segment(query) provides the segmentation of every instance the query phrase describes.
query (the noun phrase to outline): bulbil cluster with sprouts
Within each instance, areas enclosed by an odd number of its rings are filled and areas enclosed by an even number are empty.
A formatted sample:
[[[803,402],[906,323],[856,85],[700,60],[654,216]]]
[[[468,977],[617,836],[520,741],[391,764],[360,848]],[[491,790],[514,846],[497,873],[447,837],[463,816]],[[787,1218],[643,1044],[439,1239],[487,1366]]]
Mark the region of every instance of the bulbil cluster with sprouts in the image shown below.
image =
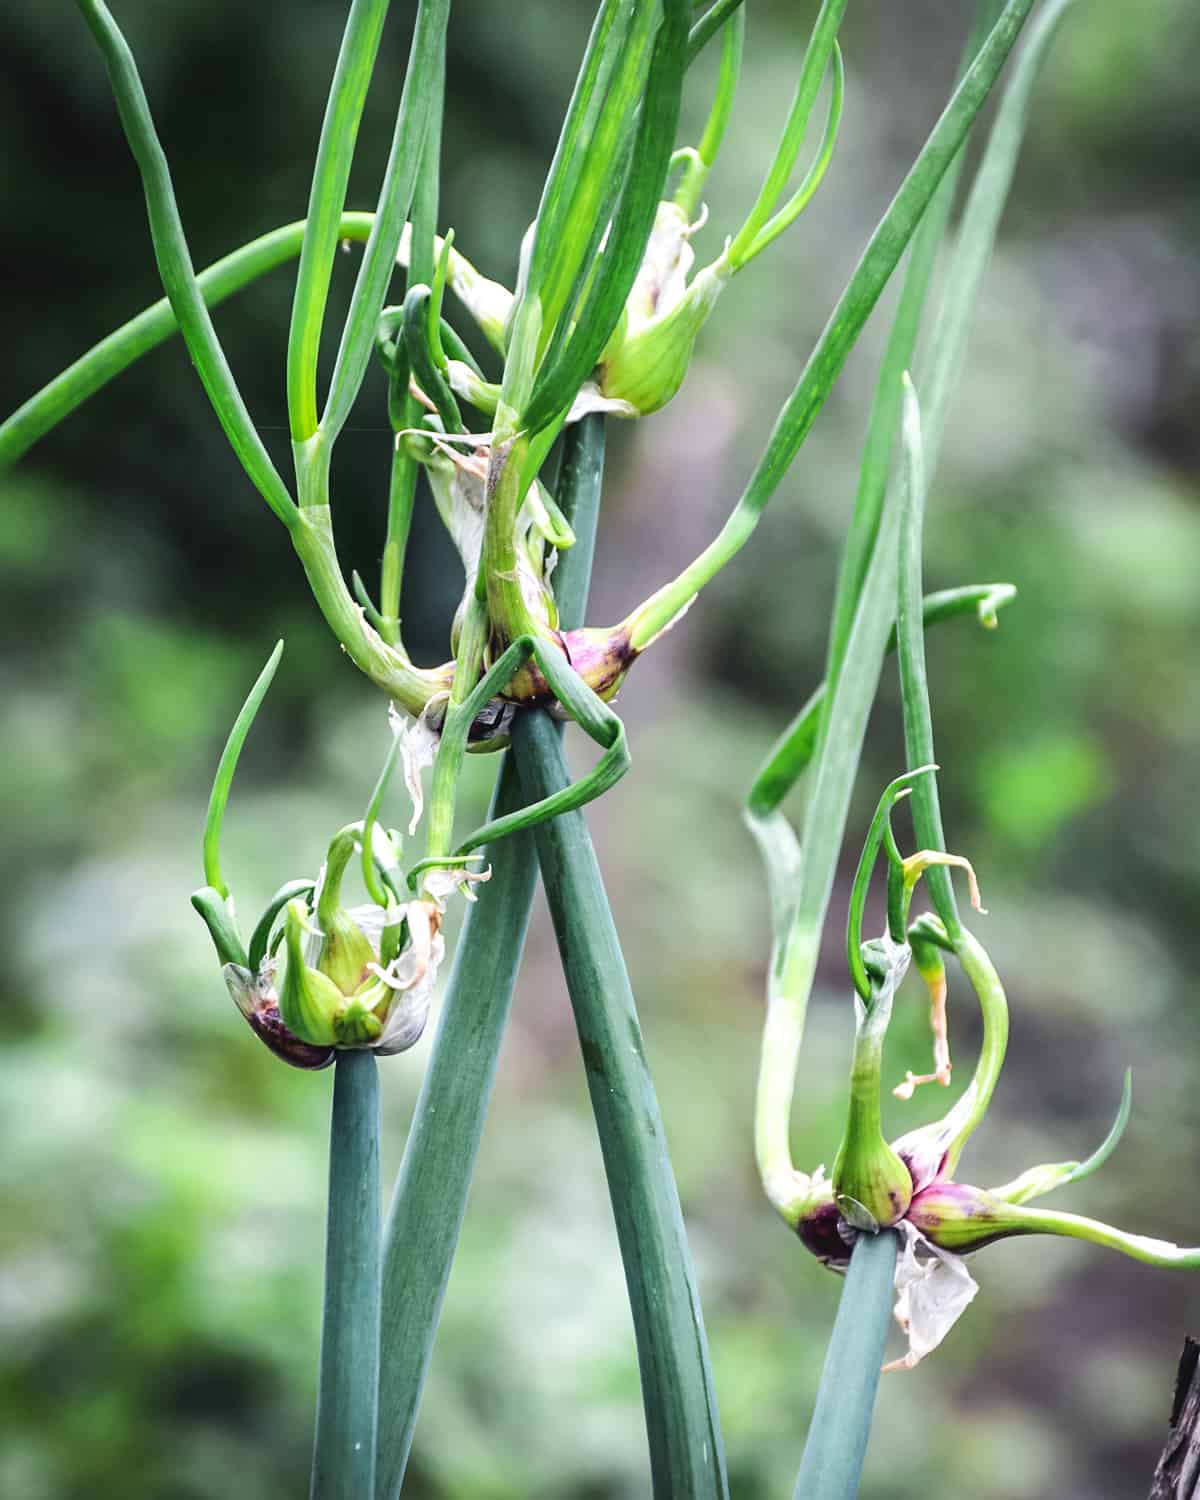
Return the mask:
[[[1010,1026],[1004,987],[982,943],[960,923],[958,940],[952,943],[941,920],[931,912],[910,921],[908,907],[917,881],[930,865],[964,864],[971,880],[973,906],[981,911],[973,872],[962,858],[924,851],[901,859],[890,826],[890,810],[914,775],[933,774],[931,766],[897,779],[884,792],[859,864],[848,925],[848,951],[855,988],[855,1032],[848,1118],[831,1177],[818,1167],[796,1209],[794,1227],[803,1244],[828,1267],[845,1271],[857,1235],[895,1228],[906,1237],[897,1274],[897,1317],[909,1339],[909,1352],[895,1364],[911,1368],[942,1339],[976,1293],[975,1282],[960,1257],[1005,1237],[1049,1234],[1088,1240],[1156,1266],[1200,1268],[1200,1251],[1126,1232],[1077,1214],[1027,1209],[1032,1200],[1085,1178],[1107,1162],[1121,1139],[1131,1111],[1131,1075],[1127,1072],[1118,1114],[1104,1142],[1087,1159],[1040,1164],[1002,1185],[985,1190],[956,1180],[958,1163],[971,1135],[983,1120],[1001,1073]],[[920,1079],[910,1075],[891,1092],[909,1100],[917,1083],[951,1084],[946,1015],[945,952],[956,957],[980,1005],[983,1037],[971,1082],[944,1117],[887,1142],[880,1125],[883,1048],[898,988],[913,960],[929,993],[936,1070]],[[861,931],[867,884],[881,845],[887,854],[888,928],[880,938],[862,942]]]

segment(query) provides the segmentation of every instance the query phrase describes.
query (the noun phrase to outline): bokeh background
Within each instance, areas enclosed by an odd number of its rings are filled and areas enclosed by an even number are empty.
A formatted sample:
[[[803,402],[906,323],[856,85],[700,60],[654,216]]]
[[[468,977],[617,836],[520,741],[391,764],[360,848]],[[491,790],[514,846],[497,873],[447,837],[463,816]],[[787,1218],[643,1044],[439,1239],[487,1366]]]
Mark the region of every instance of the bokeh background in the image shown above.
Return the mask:
[[[234,1014],[187,894],[200,881],[199,832],[214,758],[246,686],[280,633],[289,650],[245,757],[228,820],[228,864],[247,912],[284,878],[316,867],[329,832],[361,809],[387,742],[384,708],[324,633],[285,538],[235,465],[178,344],[124,376],[3,477],[0,540],[6,620],[0,1096],[0,1492],[14,1500],[294,1498],[306,1485],[317,1347],[330,1078],[280,1068]],[[1200,13],[1188,0],[1132,8],[1079,1],[1053,47],[930,506],[928,585],[1007,578],[1021,590],[994,637],[958,622],[929,638],[948,839],[976,861],[991,914],[982,921],[1013,1001],[1011,1061],[963,1170],[982,1183],[1090,1150],[1108,1127],[1126,1064],[1135,1067],[1134,1119],[1116,1160],[1061,1203],[1182,1242],[1200,1240],[1197,743],[1200,738],[1200,458],[1199,99],[1193,82]],[[738,811],[757,760],[815,681],[883,326],[877,316],[748,550],[633,675],[621,699],[636,762],[625,782],[591,813],[638,993],[703,1289],[736,1497],[789,1495],[839,1287],[775,1223],[755,1184],[749,1126],[768,937],[763,881]],[[538,909],[428,1387],[406,1495],[478,1500],[631,1497],[649,1493],[632,1336],[605,1189],[553,942]],[[1181,1338],[1200,1325],[1200,1281],[1066,1242],[1032,1239],[976,1256],[979,1299],[934,1358],[883,1385],[863,1493],[877,1500],[971,1492],[986,1500],[1143,1494],[1163,1438]],[[615,620],[705,543],[729,508],[859,249],[944,98],[968,18],[965,0],[851,8],[845,129],[829,180],[803,221],[728,291],[704,335],[687,388],[663,414],[635,427],[614,424],[591,619]],[[95,50],[72,6],[7,4],[0,13],[4,350],[0,405],[5,412],[158,291],[139,193]],[[344,6],[335,0],[120,0],[173,167],[198,264],[301,212]],[[452,23],[442,220],[481,269],[510,280],[593,9],[585,0],[457,1]],[[712,255],[751,200],[785,113],[812,5],[752,0],[744,84],[698,248]],[[832,1161],[853,1021],[838,949],[849,865],[831,915],[827,965],[811,1013],[795,1126],[799,1161]],[[252,409],[285,462],[282,356],[292,279],[284,270],[221,310],[217,323]],[[381,543],[389,441],[374,376],[338,452],[336,509],[342,558],[372,576]],[[441,659],[458,584],[452,552],[425,507],[412,548],[405,627],[418,660]],[[411,6],[397,4],[368,108],[350,202],[372,204],[406,56]],[[901,766],[896,682],[887,669],[849,835],[851,860],[879,786]],[[396,1170],[429,1038],[385,1067],[385,1174]],[[897,1016],[889,1068],[922,1067],[927,1047],[916,990]],[[953,1042],[965,1073],[976,1021],[957,986]],[[711,59],[688,91],[689,128],[704,118]],[[895,1128],[941,1109],[927,1096],[890,1110]],[[496,762],[475,760],[471,796],[481,805]]]

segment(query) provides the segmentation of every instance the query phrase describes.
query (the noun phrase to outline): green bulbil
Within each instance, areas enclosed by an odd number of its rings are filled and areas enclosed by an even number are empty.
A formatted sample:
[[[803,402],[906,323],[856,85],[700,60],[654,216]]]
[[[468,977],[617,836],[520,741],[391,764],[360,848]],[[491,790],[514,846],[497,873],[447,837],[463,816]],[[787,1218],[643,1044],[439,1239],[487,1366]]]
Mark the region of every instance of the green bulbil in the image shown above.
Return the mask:
[[[284,979],[279,992],[279,1006],[281,1018],[290,1031],[302,1040],[314,1045],[332,1045],[337,1040],[335,1022],[345,998],[332,979],[306,964],[304,954],[304,935],[311,931],[303,900],[294,900],[288,903],[285,922],[285,936],[287,963]]]
[[[335,1020],[334,1027],[337,1044],[341,1046],[356,1046],[369,1045],[380,1037],[382,1030],[382,1022],[374,1012],[370,1002],[376,998],[373,992],[378,988],[387,996],[386,987],[377,981],[364,995],[350,997]]]
[[[914,1189],[909,1169],[883,1137],[880,1110],[880,1080],[883,1042],[890,1019],[894,992],[906,972],[910,952],[906,945],[897,945],[886,939],[863,945],[871,982],[871,999],[865,1003],[856,996],[856,1032],[847,1127],[832,1173],[835,1202],[844,1219],[857,1228],[873,1232],[899,1222],[907,1213]]]
[[[688,243],[690,228],[676,203],[660,203],[653,233],[638,277],[617,332],[604,354],[599,371],[600,392],[606,400],[623,403],[642,416],[664,407],[679,390],[691,361],[695,340],[733,272],[723,259],[705,268],[686,284],[694,253]]]
[[[343,995],[354,995],[370,976],[369,966],[376,961],[376,955],[366,934],[340,905],[321,925],[324,934],[319,958],[316,966],[320,973],[328,977]]]

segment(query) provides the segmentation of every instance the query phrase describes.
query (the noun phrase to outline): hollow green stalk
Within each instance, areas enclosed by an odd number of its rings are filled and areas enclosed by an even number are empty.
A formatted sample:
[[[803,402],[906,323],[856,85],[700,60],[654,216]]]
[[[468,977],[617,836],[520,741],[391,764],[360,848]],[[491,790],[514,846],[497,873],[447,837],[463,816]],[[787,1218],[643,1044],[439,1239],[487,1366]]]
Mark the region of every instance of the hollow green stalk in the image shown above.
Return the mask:
[[[700,207],[700,195],[720,149],[732,111],[741,65],[745,33],[745,12],[739,4],[722,29],[722,46],[714,102],[699,143],[689,157],[673,200],[689,221],[695,217]]]
[[[638,110],[628,164],[613,211],[599,264],[587,269],[586,282],[568,336],[538,371],[531,395],[521,409],[521,426],[534,435],[562,420],[613,334],[641,265],[670,166],[686,66],[686,50],[690,11],[687,0],[664,0]],[[602,183],[609,181],[612,163],[601,156],[597,165]],[[551,336],[566,327],[542,325]],[[621,118],[626,129],[630,120],[627,113]]]
[[[378,321],[425,156],[425,138],[441,105],[449,0],[420,0],[406,75],[391,146],[370,235],[358,272],[318,428],[308,436],[293,438],[301,508],[328,504],[328,471],[330,452],[348,417],[368,368]]]
[[[991,255],[1025,133],[1033,87],[1059,25],[1074,0],[1049,0],[1032,21],[1029,34],[1016,60],[962,214],[935,328],[928,368],[922,368],[919,383],[922,395],[925,466],[931,481],[937,468],[949,405],[961,377],[972,318]]]
[[[922,611],[922,548],[926,495],[926,474],[923,455],[920,411],[914,386],[906,374],[903,378],[900,553],[897,622],[898,652],[906,757],[910,769],[934,762],[933,726],[926,668]],[[912,785],[912,821],[920,849],[945,853],[945,843],[936,776],[924,776]],[[935,863],[925,872],[930,896],[952,943],[956,946],[962,929],[949,869]]]
[[[736,507],[716,539],[675,580],[656,593],[631,616],[634,649],[639,649],[670,623],[705,584],[731,560],[753,534],[762,513],[807,436],[846,359],[945,174],[957,156],[971,126],[1016,41],[1034,0],[1008,0],[871,238],[793,392],[780,413],[766,449]]]
[[[570,812],[536,829],[538,856],[574,1012],[608,1180],[637,1339],[655,1497],[727,1497],[728,1486],[701,1308],[660,1112],[644,1054],[635,1003],[596,858],[582,813]],[[514,750],[527,798],[550,796],[570,782],[557,732],[545,714],[524,714],[514,729]]]
[[[780,736],[754,782],[747,800],[747,813],[755,817],[765,817],[776,809],[811,762],[816,749],[822,710],[827,694],[827,682],[818,685],[796,717]],[[922,616],[924,628],[962,615],[973,614],[985,629],[995,629],[998,622],[997,611],[1016,598],[1015,586],[1004,583],[972,585],[929,593],[923,599]],[[896,632],[893,627],[886,645],[889,653],[896,649]]]
[[[397,1500],[401,1490],[445,1292],[460,1231],[523,946],[538,865],[531,836],[518,834],[485,851],[492,876],[469,906],[459,937],[437,1030],[405,1148],[384,1233],[382,1296],[382,1359],[379,1402],[377,1500]],[[500,817],[520,806],[519,781],[507,752],[490,811]]]
[[[836,49],[836,39],[846,10],[847,0],[823,0],[805,54],[794,98],[771,168],[745,221],[725,252],[725,258],[735,270],[757,253],[756,242],[771,221],[801,148],[821,83]]]
[[[287,354],[287,397],[292,441],[303,444],[315,434],[318,425],[317,366],[329,289],[339,238],[339,228],[359,126],[388,8],[388,0],[352,0],[340,47],[319,140],[291,318]]]
[[[858,1494],[891,1311],[893,1284],[899,1241],[895,1231],[887,1230],[877,1235],[859,1234],[853,1249],[824,1366],[795,1489],[795,1500],[854,1500]]]
[[[376,1500],[397,1500],[407,1465],[418,1409],[491,1091],[536,880],[537,859],[531,836],[518,834],[485,851],[493,873],[467,911],[385,1230],[382,1313],[384,1355],[381,1374]],[[576,544],[564,556],[555,578],[560,617],[566,630],[582,623],[589,584],[604,457],[604,419],[593,414],[571,429],[565,441],[557,501],[575,530]],[[507,754],[490,811],[495,819],[519,809],[520,789],[515,765]]]
[[[729,22],[738,15],[745,0],[715,0],[715,2],[691,28],[688,39],[687,62],[689,67],[714,35]]]
[[[837,680],[859,594],[875,542],[899,421],[903,373],[911,367],[931,282],[953,204],[965,154],[960,144],[914,233],[903,286],[875,387],[853,513],[839,568],[827,654],[826,681]],[[960,77],[970,66],[995,22],[999,0],[979,0],[960,66]]]
[[[170,173],[132,53],[103,0],[75,0],[102,51],[124,131],[141,175],[155,255],[163,285],[198,373],[229,442],[253,483],[279,518],[289,527],[294,523],[296,507],[258,434],[224,355],[197,280],[178,209]]]
[[[0,470],[13,463],[85,401],[138,360],[180,330],[169,299],[164,296],[104,338],[30,398],[0,424]],[[299,255],[307,222],[302,220],[275,229],[229,253],[196,275],[197,288],[206,307],[214,308],[264,275]],[[448,259],[448,282],[491,341],[497,342],[502,321],[495,312],[496,304],[511,297],[502,287],[484,278],[452,247]],[[375,217],[373,213],[343,212],[338,225],[338,240],[366,243]],[[402,241],[397,261],[404,265],[408,256],[408,246]],[[415,419],[399,424],[403,427],[415,426]],[[434,239],[440,253],[443,241]]]
[[[47,433],[117,375],[180,330],[169,299],[164,297],[109,334],[39,391],[0,424],[0,469],[14,462]],[[279,227],[236,249],[200,272],[195,280],[204,305],[212,309],[263,276],[298,255],[306,226],[302,220]],[[373,215],[349,212],[342,215],[337,225],[338,239],[365,242],[369,235]]]
[[[336,1059],[330,1149],[330,1167],[325,1293],[317,1413],[310,1500],[360,1500],[374,1493],[380,1347],[380,1239],[379,1106],[376,1058],[370,1050],[342,1050]]]
[[[846,653],[846,667],[833,691],[817,757],[814,784],[806,809],[787,920],[777,928],[769,976],[755,1121],[756,1157],[767,1196],[788,1223],[794,1223],[808,1183],[793,1167],[790,1144],[790,1119],[800,1047],[824,923],[867,722],[875,694],[895,607],[897,507],[888,503],[881,521],[880,539],[863,586]],[[757,820],[749,820],[765,856],[774,852]],[[772,827],[776,840],[791,831]]]

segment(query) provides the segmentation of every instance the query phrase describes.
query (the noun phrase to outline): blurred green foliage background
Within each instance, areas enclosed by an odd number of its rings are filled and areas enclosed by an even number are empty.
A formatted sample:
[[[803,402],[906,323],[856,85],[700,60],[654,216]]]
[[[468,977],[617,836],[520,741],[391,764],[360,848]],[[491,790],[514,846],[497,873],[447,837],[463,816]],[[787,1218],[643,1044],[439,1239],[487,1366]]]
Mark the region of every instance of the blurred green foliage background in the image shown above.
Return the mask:
[[[294,1498],[306,1485],[317,1348],[329,1081],[280,1068],[235,1015],[187,896],[200,879],[199,835],[208,778],[240,697],[278,634],[289,650],[248,749],[230,813],[226,864],[248,912],[283,878],[315,869],[330,831],[361,809],[387,742],[384,708],[324,634],[285,539],[236,467],[178,344],[157,353],[80,411],[1,482],[0,564],[6,601],[3,963],[4,1045],[0,1055],[0,1493],[16,1500]],[[1061,1204],[1183,1242],[1200,1240],[1197,968],[1200,576],[1200,366],[1198,9],[1186,0],[1129,8],[1081,0],[1063,27],[1044,80],[931,505],[928,586],[1011,579],[1021,594],[994,637],[959,622],[929,638],[948,840],[975,860],[991,915],[981,920],[1013,1001],[1011,1060],[963,1175],[981,1183],[1090,1150],[1108,1126],[1126,1063],[1135,1067],[1134,1122],[1114,1163]],[[767,939],[763,882],[738,809],[759,757],[815,681],[884,321],[877,316],[751,547],[633,675],[622,699],[636,764],[592,816],[641,1005],[704,1292],[736,1497],[789,1495],[839,1287],[778,1226],[756,1188],[749,1127]],[[533,929],[405,1493],[456,1500],[633,1497],[649,1490],[631,1331],[597,1149],[552,940],[540,913]],[[981,1295],[944,1347],[915,1373],[884,1381],[863,1494],[874,1500],[971,1492],[986,1500],[1143,1494],[1163,1436],[1181,1336],[1200,1325],[1200,1282],[1068,1243],[1032,1239],[976,1256]],[[615,425],[591,619],[610,623],[690,557],[725,516],[860,247],[945,96],[966,22],[966,0],[850,8],[847,118],[831,177],[802,223],[728,292],[702,339],[689,384],[664,414],[634,428]],[[158,291],[139,192],[95,51],[69,5],[9,5],[0,14],[5,412]],[[173,166],[197,264],[301,212],[344,6],[335,0],[119,0]],[[452,23],[442,222],[487,273],[510,280],[589,23],[584,0],[458,1]],[[746,72],[699,250],[711,254],[751,201],[785,111],[812,6],[751,0]],[[795,1128],[801,1162],[832,1161],[853,1019],[839,952],[845,881],[832,911],[824,984],[811,1013]],[[282,354],[292,281],[283,271],[225,308],[217,322],[250,405],[285,460]],[[376,378],[339,449],[335,492],[342,559],[371,574],[381,545],[389,440]],[[441,659],[459,580],[427,506],[406,580],[406,630],[418,660]],[[350,202],[372,204],[402,73],[411,7],[397,4],[367,113]],[[869,742],[845,874],[879,788],[901,765],[896,681],[890,666]],[[397,1167],[428,1043],[385,1065],[385,1173]],[[896,1079],[928,1052],[916,988],[893,1028]],[[970,1065],[976,1021],[958,984],[951,1016],[959,1067]],[[941,1111],[941,1098],[891,1108],[895,1128]],[[687,99],[692,129],[706,110],[704,66]],[[473,761],[472,794],[481,805],[496,762]]]

